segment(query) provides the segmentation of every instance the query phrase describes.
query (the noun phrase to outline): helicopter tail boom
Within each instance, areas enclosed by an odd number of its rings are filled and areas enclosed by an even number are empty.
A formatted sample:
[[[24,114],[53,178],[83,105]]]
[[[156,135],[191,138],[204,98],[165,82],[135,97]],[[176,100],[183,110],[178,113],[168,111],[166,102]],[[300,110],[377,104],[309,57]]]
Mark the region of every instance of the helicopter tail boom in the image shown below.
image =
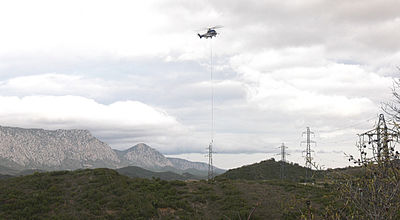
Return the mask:
[[[199,34],[198,35],[200,39],[203,37],[203,36]]]

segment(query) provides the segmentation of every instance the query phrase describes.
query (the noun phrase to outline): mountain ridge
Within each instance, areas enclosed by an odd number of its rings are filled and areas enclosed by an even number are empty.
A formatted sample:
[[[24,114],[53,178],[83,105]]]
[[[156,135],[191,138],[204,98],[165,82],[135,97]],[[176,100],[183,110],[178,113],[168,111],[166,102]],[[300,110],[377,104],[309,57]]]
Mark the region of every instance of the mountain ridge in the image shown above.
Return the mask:
[[[94,137],[89,131],[74,129],[69,130],[59,129],[55,130],[33,129],[0,126],[0,161],[0,165],[13,168],[22,169],[42,169],[47,170],[74,169],[98,167],[106,167],[115,168],[120,161],[113,151],[108,145]]]
[[[171,171],[179,174],[188,173],[198,176],[202,176],[203,177],[207,176],[208,168],[208,164],[201,162],[194,162],[187,160],[179,158],[174,158],[166,157],[155,149],[143,143],[139,143],[127,149],[123,150],[118,150],[114,149],[122,163],[123,167],[130,166],[138,166],[149,170],[155,172],[166,172]],[[225,170],[218,168],[214,166],[214,170],[216,174],[221,174],[225,172]],[[155,158],[157,159],[157,163],[151,162]],[[141,155],[143,157],[138,157],[137,155]]]
[[[159,152],[153,148],[143,143],[139,143],[125,150],[114,150],[117,154],[121,162],[121,166],[135,166],[140,165],[141,167],[150,168],[158,167],[173,166],[173,164],[163,155]],[[153,160],[156,159],[156,161]]]
[[[209,165],[199,162],[193,162],[177,158],[168,158],[155,149],[143,143],[137,144],[125,150],[119,150],[113,149],[107,144],[98,139],[87,130],[77,129],[68,129],[47,130],[40,128],[24,128],[4,126],[0,126],[0,173],[14,175],[23,170],[42,170],[46,171],[59,170],[70,170],[90,168],[108,168],[115,169],[130,166],[138,166],[153,171],[170,171],[182,174],[188,169],[191,174],[205,176],[204,172]],[[214,169],[224,172],[223,170],[216,168]]]

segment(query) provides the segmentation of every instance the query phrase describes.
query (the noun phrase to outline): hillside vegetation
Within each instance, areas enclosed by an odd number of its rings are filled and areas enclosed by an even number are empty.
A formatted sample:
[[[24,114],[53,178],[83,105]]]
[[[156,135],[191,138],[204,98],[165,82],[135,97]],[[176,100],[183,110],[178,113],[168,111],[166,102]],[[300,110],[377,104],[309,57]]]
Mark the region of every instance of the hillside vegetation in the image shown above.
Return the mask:
[[[333,197],[332,190],[327,186],[309,186],[291,182],[273,180],[269,181],[262,180],[256,181],[223,179],[210,183],[202,180],[189,182],[177,181],[168,181],[157,179],[150,179],[130,178],[110,169],[95,169],[91,170],[61,171],[42,173],[0,180],[0,219],[152,219],[170,219],[174,218],[185,219],[245,219],[253,209],[252,219],[298,219],[306,213],[307,207],[305,201],[310,200],[317,219],[323,219],[323,210],[328,206]]]
[[[225,178],[234,180],[234,179],[257,180],[273,180],[280,179],[281,175],[280,171],[282,163],[284,163],[284,179],[296,182],[304,182],[305,180],[304,178],[306,171],[311,172],[310,170],[297,164],[283,162],[279,161],[279,162],[272,159],[261,161],[261,162],[249,165],[234,169],[229,170],[223,174],[218,176],[217,179]],[[321,177],[321,172],[312,171],[314,175],[314,178]]]
[[[155,178],[159,178],[162,180],[181,180],[196,179],[200,179],[200,177],[197,177],[188,173],[183,173],[182,175],[172,172],[169,171],[165,172],[153,172],[139,167],[133,166],[130,166],[122,168],[116,169],[117,172],[123,175],[134,178],[145,178],[150,179]]]

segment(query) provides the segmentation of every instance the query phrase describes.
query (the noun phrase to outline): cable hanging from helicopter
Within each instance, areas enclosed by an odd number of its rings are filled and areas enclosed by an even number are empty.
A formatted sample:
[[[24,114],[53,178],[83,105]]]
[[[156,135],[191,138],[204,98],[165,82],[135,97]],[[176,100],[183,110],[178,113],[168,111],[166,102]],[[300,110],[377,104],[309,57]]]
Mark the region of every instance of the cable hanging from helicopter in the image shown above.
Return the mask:
[[[208,154],[207,156],[209,160],[208,167],[208,180],[213,180],[214,176],[212,154],[214,153],[213,149],[214,141],[214,94],[213,73],[213,57],[212,44],[210,40],[210,69],[211,99],[211,140],[208,146]],[[224,27],[219,25],[212,27],[206,28],[204,29],[208,31],[207,32],[203,34],[198,34],[199,38],[206,38],[204,39],[216,37],[218,33],[214,30],[216,29]]]

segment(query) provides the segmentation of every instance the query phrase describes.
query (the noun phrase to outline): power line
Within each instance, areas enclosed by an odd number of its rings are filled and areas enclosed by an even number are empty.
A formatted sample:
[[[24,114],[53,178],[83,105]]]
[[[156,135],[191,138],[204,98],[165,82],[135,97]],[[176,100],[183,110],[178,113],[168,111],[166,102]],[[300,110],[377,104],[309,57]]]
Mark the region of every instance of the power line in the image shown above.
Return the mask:
[[[369,118],[358,122],[347,126],[330,130],[324,130],[321,132],[331,132],[343,130],[354,127],[361,124],[369,122],[376,119],[376,116]],[[325,144],[333,144],[349,142],[355,140],[351,138],[343,138],[345,139],[334,140],[328,141],[321,140],[319,141]]]
[[[346,139],[333,140],[329,141],[319,140],[320,143],[328,144],[343,143],[353,141],[355,140],[352,138],[344,138]]]
[[[320,130],[320,132],[331,132],[344,130],[350,128],[352,128],[356,126],[360,125],[364,123],[370,122],[370,121],[375,119],[377,117],[375,116],[361,121],[359,121],[356,123],[348,125],[343,127],[327,130]]]

